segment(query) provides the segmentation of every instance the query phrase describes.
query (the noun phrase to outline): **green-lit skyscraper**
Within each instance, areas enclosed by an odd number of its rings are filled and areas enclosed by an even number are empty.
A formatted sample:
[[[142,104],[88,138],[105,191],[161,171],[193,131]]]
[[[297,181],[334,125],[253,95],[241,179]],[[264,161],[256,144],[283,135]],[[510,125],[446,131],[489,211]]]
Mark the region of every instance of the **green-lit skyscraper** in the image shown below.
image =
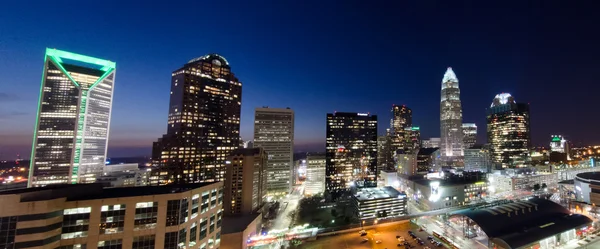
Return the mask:
[[[28,186],[33,187],[54,184],[94,182],[97,174],[102,172],[106,159],[116,64],[110,61],[53,49],[46,49],[37,115],[33,139],[31,161]]]

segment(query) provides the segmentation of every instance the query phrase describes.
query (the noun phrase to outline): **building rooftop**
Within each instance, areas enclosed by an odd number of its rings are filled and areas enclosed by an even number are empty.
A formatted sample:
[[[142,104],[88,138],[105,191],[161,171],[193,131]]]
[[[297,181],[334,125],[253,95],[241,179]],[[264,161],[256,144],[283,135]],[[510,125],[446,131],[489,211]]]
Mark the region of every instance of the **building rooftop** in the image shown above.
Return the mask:
[[[418,155],[430,155],[434,153],[438,150],[440,149],[438,148],[420,148],[418,152]]]
[[[235,233],[242,232],[254,221],[258,218],[263,219],[260,217],[262,217],[260,213],[256,214],[253,214],[237,216],[228,216],[224,217],[222,222],[223,222],[221,230],[221,234],[230,234]]]
[[[506,201],[498,205],[493,205],[458,211],[450,215],[460,215],[468,217],[476,223],[494,243],[501,245],[506,248],[519,248],[548,237],[557,234],[592,223],[592,220],[583,215],[575,214],[571,214],[568,210],[556,203],[545,199],[534,198],[526,201]]]
[[[587,172],[583,173],[580,173],[575,176],[580,180],[588,181],[589,183],[590,179],[592,181],[600,181],[600,172]]]
[[[406,198],[406,194],[404,192],[400,192],[393,188],[389,186],[384,187],[366,188],[359,189],[357,193],[353,196],[360,201],[375,200],[379,199],[394,198],[402,197]]]
[[[258,147],[260,148],[239,148],[231,152],[231,155],[237,155],[250,156],[259,155],[261,152],[262,148]]]
[[[97,199],[126,197],[168,194],[185,192],[194,189],[206,186],[214,183],[173,184],[174,185],[156,186],[128,187],[110,188],[103,188],[102,183],[94,183],[90,184],[75,184],[51,185],[43,187],[12,190],[0,192],[0,196],[5,195],[21,195],[21,202],[50,200],[60,198],[67,198],[68,201],[89,200]]]

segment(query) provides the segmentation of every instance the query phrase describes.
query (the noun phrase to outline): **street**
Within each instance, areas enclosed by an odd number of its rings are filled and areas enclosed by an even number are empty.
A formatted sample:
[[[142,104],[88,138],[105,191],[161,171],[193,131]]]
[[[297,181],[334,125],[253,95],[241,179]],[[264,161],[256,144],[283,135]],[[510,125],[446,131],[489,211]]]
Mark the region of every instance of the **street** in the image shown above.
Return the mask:
[[[272,222],[272,226],[269,230],[279,230],[287,228],[292,224],[292,220],[289,216],[289,214],[297,209],[299,201],[302,197],[302,193],[304,188],[304,184],[293,188],[291,193],[285,197],[279,200],[281,204],[279,212],[276,217]]]
[[[427,240],[428,233],[418,231],[418,226],[417,226],[407,221],[401,224],[389,225],[382,225],[378,228],[366,230],[367,234],[366,236],[361,236],[357,232],[353,232],[336,235],[321,237],[314,241],[305,241],[296,248],[308,249],[312,249],[355,248],[362,248],[366,249],[371,248],[379,249],[406,248],[403,246],[398,247],[399,243],[395,236],[401,236],[411,244],[413,248],[422,249],[426,247],[438,248]],[[419,245],[416,240],[411,238],[407,231],[413,231],[417,237],[421,238],[425,243],[425,245]],[[377,243],[377,241],[381,241],[381,243]]]

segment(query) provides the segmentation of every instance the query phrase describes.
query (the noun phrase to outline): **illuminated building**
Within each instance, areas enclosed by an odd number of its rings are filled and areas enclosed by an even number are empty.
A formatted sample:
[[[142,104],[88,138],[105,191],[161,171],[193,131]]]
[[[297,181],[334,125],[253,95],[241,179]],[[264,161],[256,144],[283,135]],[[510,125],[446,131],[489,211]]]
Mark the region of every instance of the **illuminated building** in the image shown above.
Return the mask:
[[[463,143],[465,147],[463,148],[466,149],[471,148],[472,146],[476,144],[477,131],[477,127],[476,124],[472,123],[464,123],[462,124],[463,138]]]
[[[429,138],[431,139],[426,139],[421,141],[421,148],[440,148],[441,139],[439,138]]]
[[[424,210],[433,210],[464,205],[474,201],[476,201],[487,195],[487,184],[484,177],[481,179],[466,179],[458,181],[421,179],[408,181],[408,185],[415,201]]]
[[[494,163],[500,164],[502,168],[524,167],[529,158],[530,136],[530,122],[529,105],[522,103],[516,103],[513,97],[507,93],[503,93],[495,96],[493,102],[488,110],[487,117],[487,128],[488,142],[491,147],[492,159]]]
[[[337,112],[332,114],[327,114],[326,145],[326,191],[335,195],[338,192],[347,190],[351,187],[376,187],[377,179],[377,116],[366,113],[349,113]]]
[[[463,145],[462,116],[462,110],[460,98],[459,82],[453,70],[449,67],[445,73],[442,81],[440,109],[440,136],[441,141],[440,150],[442,158],[448,165],[453,165],[462,159],[464,146]]]
[[[294,111],[288,108],[271,108],[265,107],[255,109],[254,134],[254,148],[261,147],[267,152],[268,156],[267,171],[268,175],[267,180],[267,190],[269,195],[283,195],[288,194],[293,183],[293,153],[294,131]]]
[[[412,126],[412,110],[404,105],[400,106],[394,104],[391,111],[392,113],[390,137],[391,135],[391,150],[394,156],[399,150],[401,154],[402,153],[406,153],[412,149],[412,144],[407,144],[410,138],[410,133],[407,133],[406,127],[407,128]],[[410,132],[410,128],[408,131]]]
[[[408,214],[407,209],[407,201],[408,199],[406,193],[397,191],[397,190],[389,186],[384,187],[368,188],[361,189],[353,196],[354,201],[353,202],[355,210],[358,215],[359,219],[388,218],[396,217],[406,215]]]
[[[79,183],[94,182],[97,176],[102,173],[106,158],[116,65],[114,62],[54,49],[46,49],[39,101],[32,146],[32,152],[28,187],[36,187],[54,184]]]
[[[551,137],[550,148],[552,152],[556,152],[565,153],[567,149],[567,142],[562,135],[551,135]]]
[[[255,148],[247,149],[241,148],[232,152],[226,163],[224,190],[224,207],[225,215],[245,215],[254,213],[262,207],[263,203],[266,199],[267,189],[267,154],[263,148]]]
[[[492,162],[489,148],[482,146],[476,145],[464,150],[464,166],[465,164],[464,171],[478,171],[486,173],[490,172],[492,168]]]
[[[396,158],[397,168],[397,172],[400,174],[408,176],[412,176],[417,174],[418,168],[417,154],[397,154]]]
[[[307,163],[306,174],[305,190],[305,195],[314,195],[323,193],[325,189],[326,170],[326,158],[324,154],[308,154],[306,159]]]
[[[153,143],[152,158],[153,166],[157,168],[151,179],[151,184],[187,183],[223,181],[225,162],[232,151],[239,147],[240,131],[240,117],[242,85],[232,72],[229,64],[225,58],[215,53],[189,60],[182,68],[175,70],[172,74],[167,133]]]
[[[416,127],[414,126],[412,127],[406,127],[404,132],[405,134],[404,153],[408,153],[413,154],[418,152],[420,147],[420,127]]]
[[[436,161],[436,156],[439,155],[439,148],[421,148],[417,154],[416,162],[417,166],[417,172],[421,172],[422,173],[435,171],[438,168],[436,164],[437,160]]]
[[[105,188],[99,183],[88,184],[60,185],[0,192],[0,222],[0,248],[9,248],[161,248],[167,249],[190,248],[219,248],[222,220],[223,182],[175,185],[114,188]]]

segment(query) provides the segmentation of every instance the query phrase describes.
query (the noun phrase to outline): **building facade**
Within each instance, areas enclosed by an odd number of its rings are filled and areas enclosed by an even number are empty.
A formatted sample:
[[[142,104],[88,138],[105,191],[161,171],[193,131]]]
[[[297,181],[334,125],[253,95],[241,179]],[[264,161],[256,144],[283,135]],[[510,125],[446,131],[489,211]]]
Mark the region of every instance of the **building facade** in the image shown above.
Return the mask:
[[[463,143],[462,118],[462,110],[460,96],[459,82],[453,70],[449,67],[445,73],[442,81],[440,109],[440,140],[441,138],[440,150],[443,160],[449,165],[453,165],[462,159],[464,146]]]
[[[306,173],[305,188],[305,195],[314,195],[321,194],[325,191],[326,168],[326,158],[325,154],[308,154],[306,159],[307,163]]]
[[[437,163],[436,156],[439,155],[439,148],[421,148],[417,154],[416,161],[417,168],[416,171],[421,173],[432,172],[436,170],[438,168],[436,164]]]
[[[0,193],[0,217],[1,225],[0,248],[6,248],[94,248],[108,249],[113,248],[133,249],[162,248],[168,249],[191,248],[218,248],[220,244],[223,192],[223,182],[215,183],[117,188],[103,189],[101,184],[59,185],[51,187],[9,191]]]
[[[211,54],[189,60],[182,68],[175,70],[172,74],[167,133],[153,143],[152,158],[152,164],[157,169],[152,178],[152,184],[211,182],[223,180],[225,161],[232,151],[239,147],[240,131],[240,120],[242,85],[232,72],[229,64],[225,58],[217,54]]]
[[[413,127],[409,127],[405,128],[406,140],[405,138],[404,153],[407,154],[413,154],[418,152],[420,148],[420,127],[412,126]]]
[[[421,140],[421,147],[424,148],[440,148],[441,140],[440,138],[431,138],[429,139]]]
[[[271,108],[266,107],[255,109],[254,135],[254,147],[261,147],[266,151],[269,157],[267,167],[268,176],[267,180],[268,195],[284,195],[290,192],[291,187],[293,184],[293,153],[294,131],[294,111],[288,108]]]
[[[513,97],[507,93],[497,94],[493,101],[487,115],[487,129],[488,141],[491,150],[493,162],[499,164],[503,168],[525,167],[525,163],[529,160],[529,149],[531,145],[530,138],[530,123],[529,104],[516,103]]]
[[[412,127],[412,110],[404,105],[393,105],[391,112],[392,112],[392,117],[390,125],[391,130],[390,134],[391,138],[391,150],[394,155],[400,151],[400,153],[406,153],[412,149],[412,143],[406,143],[410,140],[411,130],[406,128]]]
[[[105,163],[108,143],[113,94],[114,90],[116,67],[114,62],[59,50],[46,48],[43,73],[32,145],[31,161],[28,187],[36,187],[55,184],[94,182],[97,176],[101,174]]]
[[[389,218],[407,215],[407,204],[408,198],[406,194],[398,191],[390,186],[385,187],[367,188],[360,189],[354,196],[354,207],[360,220],[378,218]]]
[[[242,149],[234,150],[226,162],[224,193],[224,206],[225,215],[242,215],[251,214],[257,211],[262,207],[267,195],[267,154],[263,148]]]
[[[492,163],[491,156],[490,152],[488,148],[483,146],[473,146],[468,149],[465,149],[464,154],[464,171],[478,171],[488,173],[492,170]]]
[[[476,139],[477,135],[477,128],[476,124],[472,123],[463,123],[462,125],[464,149],[468,149],[475,145],[477,141]]]
[[[332,114],[327,114],[326,145],[326,190],[330,193],[334,194],[348,189],[352,187],[376,187],[377,179],[377,116],[366,113],[349,113],[337,112]]]
[[[377,141],[377,155],[378,171],[391,170],[395,168],[394,165],[393,153],[391,147],[391,143],[392,141],[389,133],[385,135],[378,136]]]

